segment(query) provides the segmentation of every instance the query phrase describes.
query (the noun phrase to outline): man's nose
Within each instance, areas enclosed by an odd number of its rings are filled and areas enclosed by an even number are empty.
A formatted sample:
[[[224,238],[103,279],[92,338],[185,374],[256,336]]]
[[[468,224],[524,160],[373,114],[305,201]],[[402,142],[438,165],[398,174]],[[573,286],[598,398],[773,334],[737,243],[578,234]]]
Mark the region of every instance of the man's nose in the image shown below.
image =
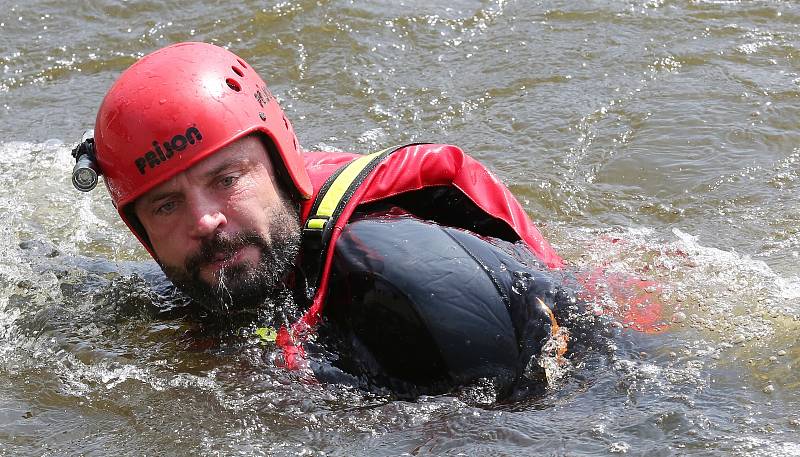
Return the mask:
[[[209,200],[198,198],[192,204],[192,220],[191,237],[199,239],[206,238],[212,236],[215,232],[223,227],[227,224],[227,219],[223,212],[222,207]]]

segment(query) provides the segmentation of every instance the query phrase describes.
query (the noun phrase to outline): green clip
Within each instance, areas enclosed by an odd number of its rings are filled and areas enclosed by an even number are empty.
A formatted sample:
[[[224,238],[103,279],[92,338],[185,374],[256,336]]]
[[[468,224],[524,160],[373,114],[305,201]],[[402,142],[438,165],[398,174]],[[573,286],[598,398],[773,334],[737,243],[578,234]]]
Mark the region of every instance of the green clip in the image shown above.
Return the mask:
[[[254,331],[254,335],[255,335],[261,339],[265,343],[274,343],[276,340],[277,334],[276,330],[270,327],[262,327],[258,328]]]

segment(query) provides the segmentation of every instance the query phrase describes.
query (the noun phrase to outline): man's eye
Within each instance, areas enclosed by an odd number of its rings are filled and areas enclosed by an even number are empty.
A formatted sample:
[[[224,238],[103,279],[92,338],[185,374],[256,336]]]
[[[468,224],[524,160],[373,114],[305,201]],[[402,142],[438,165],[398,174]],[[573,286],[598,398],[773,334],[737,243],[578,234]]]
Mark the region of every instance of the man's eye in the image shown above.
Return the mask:
[[[220,184],[224,187],[227,188],[233,186],[236,182],[238,178],[238,176],[225,176],[220,180]]]
[[[176,202],[172,201],[170,201],[161,205],[156,209],[156,213],[165,215],[171,213],[175,210],[177,206]]]

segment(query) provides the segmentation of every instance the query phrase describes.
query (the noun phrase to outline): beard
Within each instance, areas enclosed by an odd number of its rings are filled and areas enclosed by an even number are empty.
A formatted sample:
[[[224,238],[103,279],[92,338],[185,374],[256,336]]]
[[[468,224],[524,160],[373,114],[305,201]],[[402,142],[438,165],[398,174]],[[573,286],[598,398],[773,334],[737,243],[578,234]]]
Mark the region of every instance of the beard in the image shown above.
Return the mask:
[[[296,306],[285,281],[294,268],[294,264],[300,248],[300,228],[297,210],[285,204],[274,210],[268,218],[270,225],[269,237],[265,237],[255,231],[244,231],[234,234],[216,232],[213,237],[203,240],[196,252],[187,257],[183,266],[161,264],[161,268],[174,285],[214,316],[230,318],[243,313],[281,312],[284,321],[287,317],[285,313],[296,314]],[[222,267],[214,276],[216,281],[211,285],[201,277],[201,268],[222,258],[230,258],[239,250],[249,246],[257,248],[260,252],[260,257],[256,266],[246,262]]]

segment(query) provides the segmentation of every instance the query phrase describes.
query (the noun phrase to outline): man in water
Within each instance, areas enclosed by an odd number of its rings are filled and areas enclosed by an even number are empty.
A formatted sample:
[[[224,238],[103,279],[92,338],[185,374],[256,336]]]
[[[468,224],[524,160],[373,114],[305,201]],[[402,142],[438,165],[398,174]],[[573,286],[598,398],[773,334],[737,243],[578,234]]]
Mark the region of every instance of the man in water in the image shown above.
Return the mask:
[[[506,188],[481,165],[452,145],[419,144],[397,147],[369,155],[301,151],[291,125],[263,80],[243,59],[222,48],[202,43],[179,43],[147,55],[124,72],[108,92],[97,114],[94,139],[81,146],[103,177],[120,216],[172,281],[216,318],[225,319],[254,310],[275,309],[279,317],[266,323],[287,367],[307,366],[309,341],[324,339],[335,354],[331,365],[315,370],[322,379],[341,369],[363,385],[385,387],[403,395],[446,392],[459,385],[482,379],[492,379],[501,395],[542,382],[543,359],[563,356],[569,336],[563,325],[578,305],[554,278],[563,263]]]

